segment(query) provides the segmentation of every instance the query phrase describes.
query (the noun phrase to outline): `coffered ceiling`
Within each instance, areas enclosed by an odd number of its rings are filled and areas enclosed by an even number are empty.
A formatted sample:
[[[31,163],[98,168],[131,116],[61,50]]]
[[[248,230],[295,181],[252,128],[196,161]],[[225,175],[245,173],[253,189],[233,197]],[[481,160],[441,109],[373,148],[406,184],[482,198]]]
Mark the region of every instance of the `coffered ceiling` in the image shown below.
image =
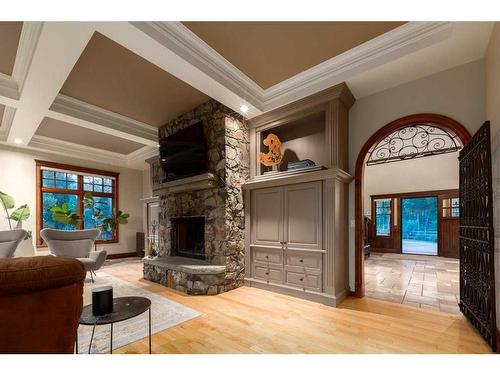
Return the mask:
[[[115,42],[99,33],[95,33],[90,40],[64,84],[60,92],[63,94],[150,125],[160,127],[170,120],[207,101],[209,97],[201,92]]]
[[[0,22],[0,72],[4,74],[11,75],[13,70],[15,60],[19,42],[22,26],[22,22]]]
[[[363,43],[402,25],[404,22],[183,22],[184,25],[261,87],[266,89]]]
[[[158,154],[158,127],[212,97],[237,112],[244,103],[250,110],[243,115],[250,118],[345,81],[357,99],[364,96],[483,57],[494,24],[485,22],[264,22],[23,22],[0,22],[0,144],[60,154],[133,168],[146,168],[145,159]]]
[[[144,145],[133,141],[107,134],[68,123],[50,118],[45,117],[42,121],[35,134],[41,136],[47,137],[63,141],[100,149],[125,155],[127,155],[142,148]]]

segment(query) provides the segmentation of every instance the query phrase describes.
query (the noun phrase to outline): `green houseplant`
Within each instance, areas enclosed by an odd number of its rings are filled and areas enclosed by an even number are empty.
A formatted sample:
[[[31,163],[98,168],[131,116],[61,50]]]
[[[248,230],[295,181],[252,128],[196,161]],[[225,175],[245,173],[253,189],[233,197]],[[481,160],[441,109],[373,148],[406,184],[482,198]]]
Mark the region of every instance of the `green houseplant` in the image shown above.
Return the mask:
[[[24,204],[15,209],[15,199],[11,196],[7,194],[0,191],[0,201],[5,212],[7,220],[9,225],[10,230],[17,229],[22,229],[22,222],[27,220],[30,216],[30,210],[28,205]],[[32,237],[32,231],[27,231],[25,239],[28,239]],[[9,210],[14,210],[10,212]]]
[[[102,233],[109,230],[113,230],[120,224],[127,224],[130,214],[125,213],[120,210],[113,209],[111,217],[104,218],[104,210],[105,202],[98,202],[94,201],[92,194],[88,192],[84,194],[83,203],[84,208],[88,208],[93,209],[92,216],[93,220],[98,223],[97,228]],[[60,205],[55,205],[50,208],[53,220],[64,225],[78,226],[84,218],[76,212],[70,209],[66,202]]]

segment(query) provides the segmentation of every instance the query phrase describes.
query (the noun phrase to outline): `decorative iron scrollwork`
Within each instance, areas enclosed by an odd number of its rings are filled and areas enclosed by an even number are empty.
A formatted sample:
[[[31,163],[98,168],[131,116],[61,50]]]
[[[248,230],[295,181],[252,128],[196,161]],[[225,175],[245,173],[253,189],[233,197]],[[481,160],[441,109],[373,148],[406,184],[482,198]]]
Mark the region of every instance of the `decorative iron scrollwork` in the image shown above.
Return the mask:
[[[374,165],[417,158],[427,156],[455,152],[461,149],[461,145],[458,141],[457,136],[447,131],[432,124],[428,124],[423,123],[409,126],[399,129],[381,140],[371,149],[366,165]]]

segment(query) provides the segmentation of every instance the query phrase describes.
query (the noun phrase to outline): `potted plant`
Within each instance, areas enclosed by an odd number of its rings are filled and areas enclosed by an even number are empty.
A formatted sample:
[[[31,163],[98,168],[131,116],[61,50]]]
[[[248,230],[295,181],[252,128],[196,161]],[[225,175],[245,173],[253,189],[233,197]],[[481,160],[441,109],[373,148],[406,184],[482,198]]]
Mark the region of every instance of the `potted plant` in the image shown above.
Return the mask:
[[[22,229],[22,222],[27,220],[30,216],[30,210],[28,205],[24,204],[20,206],[16,209],[10,212],[8,211],[14,209],[15,205],[15,201],[13,197],[7,194],[0,191],[0,201],[5,212],[9,227],[10,230],[18,229]],[[31,231],[27,231],[26,234],[25,239],[29,239],[33,236]]]
[[[83,203],[84,208],[89,208],[93,210],[92,215],[92,220],[98,223],[97,228],[102,233],[109,230],[113,230],[120,224],[127,224],[130,214],[125,213],[120,210],[113,209],[111,216],[104,218],[104,207],[107,203],[100,201],[94,201],[92,194],[88,192],[84,194]],[[66,202],[60,205],[55,205],[50,208],[53,220],[64,225],[69,225],[77,227],[83,221],[83,217],[76,212],[70,209]]]
[[[9,230],[1,232],[1,238],[3,243],[1,251],[0,257],[12,257],[22,240],[30,239],[32,235],[31,231],[22,230],[22,222],[27,220],[31,214],[27,204],[22,205],[15,209],[15,199],[6,193],[0,192],[0,201],[6,216],[9,228]]]

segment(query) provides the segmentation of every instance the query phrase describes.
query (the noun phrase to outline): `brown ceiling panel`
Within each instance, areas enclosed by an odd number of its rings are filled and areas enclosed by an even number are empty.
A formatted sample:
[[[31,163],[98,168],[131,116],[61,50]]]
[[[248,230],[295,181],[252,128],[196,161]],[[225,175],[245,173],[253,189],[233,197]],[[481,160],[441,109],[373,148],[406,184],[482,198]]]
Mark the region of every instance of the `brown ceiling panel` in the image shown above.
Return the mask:
[[[143,147],[144,145],[139,143],[89,129],[50,118],[45,117],[38,128],[35,134],[43,136],[87,146],[118,153],[126,155]]]
[[[22,28],[23,22],[0,22],[0,72],[7,75],[12,75],[15,59],[17,51]]]
[[[258,84],[265,89],[344,52],[393,29],[403,24],[403,22],[183,22],[188,28],[235,66]]]
[[[209,99],[209,97],[115,42],[99,33],[95,33],[89,42],[62,88],[61,93],[97,106],[134,119],[156,127],[160,127],[170,120],[186,112]]]

